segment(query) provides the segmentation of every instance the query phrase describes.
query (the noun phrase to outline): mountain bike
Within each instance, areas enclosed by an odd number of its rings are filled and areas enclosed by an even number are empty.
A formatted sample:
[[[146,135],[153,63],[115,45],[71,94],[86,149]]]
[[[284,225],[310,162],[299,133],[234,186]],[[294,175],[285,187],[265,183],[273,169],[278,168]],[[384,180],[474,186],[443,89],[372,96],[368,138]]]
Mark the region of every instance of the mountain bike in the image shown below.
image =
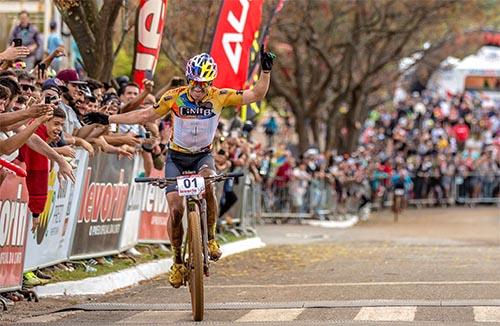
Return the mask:
[[[184,197],[184,208],[187,213],[187,217],[188,225],[186,234],[183,241],[182,250],[182,257],[188,272],[184,280],[184,285],[188,284],[191,296],[192,313],[194,321],[199,321],[203,320],[204,310],[204,295],[203,276],[209,276],[208,234],[206,201],[204,197],[205,185],[243,176],[243,173],[231,173],[205,177],[195,174],[186,173],[176,178],[159,178],[139,177],[135,178],[135,182],[142,183],[146,183],[163,188],[172,185],[176,185],[176,189],[179,195]]]

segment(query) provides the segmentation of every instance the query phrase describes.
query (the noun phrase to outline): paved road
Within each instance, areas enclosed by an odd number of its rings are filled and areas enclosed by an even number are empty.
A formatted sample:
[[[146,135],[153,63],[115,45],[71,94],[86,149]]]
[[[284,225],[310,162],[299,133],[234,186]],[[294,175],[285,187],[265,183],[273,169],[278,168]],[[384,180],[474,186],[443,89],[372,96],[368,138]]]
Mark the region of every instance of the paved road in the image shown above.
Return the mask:
[[[433,325],[440,323],[500,324],[500,211],[496,208],[461,209],[408,211],[395,226],[389,214],[376,214],[368,221],[349,229],[332,229],[302,225],[265,225],[259,227],[259,233],[268,247],[229,257],[213,265],[212,275],[206,282],[207,309],[205,319],[207,323],[256,323],[329,324],[334,323],[359,325],[412,324]],[[23,306],[19,305],[2,319],[27,323],[93,324],[154,324],[191,322],[188,291],[184,288],[175,290],[169,287],[163,276],[155,280],[99,298],[74,298],[62,300],[44,299],[42,303]],[[47,314],[47,304],[54,310],[80,303],[80,310]],[[43,316],[27,317],[27,310],[34,314],[43,311]]]

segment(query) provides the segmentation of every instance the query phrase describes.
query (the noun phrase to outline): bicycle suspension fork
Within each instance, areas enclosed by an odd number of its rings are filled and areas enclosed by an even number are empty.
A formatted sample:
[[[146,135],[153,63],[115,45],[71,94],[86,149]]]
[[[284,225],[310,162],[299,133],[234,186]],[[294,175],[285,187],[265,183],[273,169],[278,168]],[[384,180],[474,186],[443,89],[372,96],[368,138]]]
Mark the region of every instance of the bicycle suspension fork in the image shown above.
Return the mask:
[[[208,242],[208,235],[207,212],[207,204],[205,199],[202,199],[199,201],[200,205],[200,214],[202,230],[202,242],[203,246],[204,262],[204,272],[205,276],[209,276],[209,265]]]

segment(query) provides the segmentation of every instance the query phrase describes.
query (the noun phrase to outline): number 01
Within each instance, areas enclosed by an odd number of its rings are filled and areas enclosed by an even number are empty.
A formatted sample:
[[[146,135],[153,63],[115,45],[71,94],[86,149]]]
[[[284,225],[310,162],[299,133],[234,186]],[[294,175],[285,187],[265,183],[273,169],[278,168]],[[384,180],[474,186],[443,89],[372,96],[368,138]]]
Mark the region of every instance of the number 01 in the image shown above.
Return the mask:
[[[183,182],[185,187],[186,188],[190,188],[191,186],[191,179],[187,178],[185,178]],[[195,179],[196,178],[192,179],[192,181],[194,185],[194,187],[198,188],[197,184],[197,180]]]

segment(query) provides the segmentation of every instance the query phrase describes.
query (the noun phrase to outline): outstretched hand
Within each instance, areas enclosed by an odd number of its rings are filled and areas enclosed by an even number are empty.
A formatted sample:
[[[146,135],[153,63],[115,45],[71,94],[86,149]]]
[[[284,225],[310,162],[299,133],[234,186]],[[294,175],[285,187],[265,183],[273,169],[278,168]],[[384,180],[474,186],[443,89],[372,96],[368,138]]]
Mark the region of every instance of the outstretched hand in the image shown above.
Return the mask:
[[[30,51],[28,47],[23,46],[15,47],[13,42],[12,45],[6,49],[6,50],[1,53],[0,52],[0,57],[2,60],[13,61],[18,58],[22,58],[27,57],[30,53]]]
[[[93,124],[97,124],[108,125],[109,123],[109,115],[104,114],[99,112],[91,112],[84,115],[83,118],[84,123],[88,125]]]
[[[265,72],[269,72],[272,70],[273,62],[276,57],[276,55],[271,52],[265,52],[264,49],[264,45],[262,44],[260,48],[260,57],[262,70]]]

